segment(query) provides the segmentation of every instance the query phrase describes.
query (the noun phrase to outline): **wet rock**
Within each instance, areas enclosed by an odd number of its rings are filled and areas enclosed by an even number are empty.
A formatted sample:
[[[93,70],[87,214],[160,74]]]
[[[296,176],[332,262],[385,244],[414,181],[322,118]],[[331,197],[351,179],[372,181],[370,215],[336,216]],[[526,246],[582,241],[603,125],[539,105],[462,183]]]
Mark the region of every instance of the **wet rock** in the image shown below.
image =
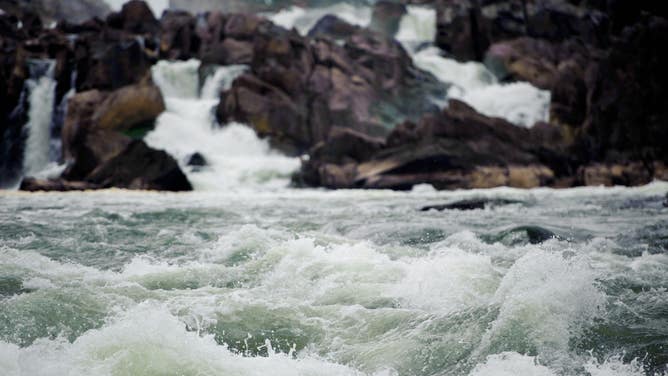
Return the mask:
[[[616,185],[633,186],[643,185],[652,181],[652,173],[646,166],[639,162],[634,162],[625,164],[604,164],[598,163],[582,166],[577,170],[578,178],[583,185],[594,186],[612,186]]]
[[[610,49],[597,64],[593,64],[586,72],[585,79],[587,90],[587,112],[579,140],[579,151],[584,158],[615,163],[636,160],[650,161],[657,160],[668,161],[668,148],[665,141],[668,137],[668,107],[663,99],[668,82],[668,72],[662,68],[668,65],[668,52],[664,49],[657,49],[656,46],[668,44],[668,20],[656,17],[649,17],[642,21],[626,28]]]
[[[201,42],[200,38],[196,31],[196,18],[188,12],[167,10],[162,16],[161,23],[160,56],[166,58],[174,60],[181,59],[187,59],[197,54],[199,50]]]
[[[80,181],[69,181],[61,179],[38,179],[30,177],[25,177],[21,182],[19,190],[32,192],[41,191],[78,191],[99,189],[101,187],[91,183]]]
[[[454,101],[440,115],[427,115],[417,124],[405,123],[397,127],[387,138],[385,143],[378,142],[376,148],[367,148],[372,152],[356,157],[348,148],[326,147],[327,142],[311,150],[311,158],[303,162],[302,176],[307,184],[320,185],[326,181],[330,188],[333,183],[345,183],[337,188],[409,189],[417,184],[428,183],[439,189],[472,188],[485,188],[504,185],[527,188],[550,184],[555,178],[554,170],[543,164],[541,154],[535,147],[541,142],[531,130],[514,126],[501,119],[489,118],[475,112],[472,108],[458,101]]]
[[[74,53],[75,55],[77,76],[76,87],[78,92],[92,89],[111,90],[140,82],[143,78],[150,74],[150,68],[153,63],[152,59],[147,53],[140,40],[132,36],[110,35],[111,40],[104,40],[95,35],[88,35],[83,38],[77,40]]]
[[[133,140],[122,151],[97,167],[86,177],[86,181],[104,187],[116,187],[133,189],[176,191],[192,191],[192,186],[174,159],[164,151],[150,148],[142,140]]]
[[[66,1],[56,0],[42,0],[20,1],[2,0],[0,3],[0,8],[8,10],[12,13],[21,12],[32,12],[40,19],[47,24],[56,21],[66,20],[73,23],[80,23],[95,17],[103,18],[111,11],[108,5],[102,0],[70,0]]]
[[[155,34],[160,28],[160,24],[153,14],[146,2],[139,0],[131,0],[123,4],[120,12],[110,14],[107,18],[107,24],[111,27],[124,30],[125,31],[136,34]]]
[[[329,14],[319,19],[317,23],[309,30],[308,37],[314,38],[327,36],[328,37],[339,40],[347,38],[350,35],[358,31],[359,27],[348,23],[335,15]]]
[[[424,211],[435,210],[439,211],[448,210],[469,210],[482,209],[515,204],[522,204],[523,201],[503,199],[491,199],[482,198],[478,199],[474,199],[462,200],[446,204],[429,205],[421,208],[420,211]]]
[[[187,164],[188,166],[199,167],[203,167],[208,165],[208,163],[204,156],[201,153],[197,152],[189,156],[187,160]]]
[[[514,246],[524,244],[540,244],[551,239],[561,239],[561,237],[548,229],[538,226],[533,226],[529,225],[527,226],[519,226],[506,230],[495,236],[489,237],[489,242],[500,242],[508,246]]]
[[[126,131],[136,127],[140,127],[153,122],[165,109],[165,104],[160,89],[151,82],[143,82],[136,85],[128,85],[112,92],[104,98],[102,102],[97,105],[91,119],[96,128],[120,131]]]
[[[415,69],[409,56],[398,43],[377,33],[360,29],[346,38],[345,45],[341,46],[330,39],[316,39],[311,41],[292,32],[274,32],[265,25],[258,25],[258,34],[254,35],[254,49],[250,72],[238,78],[227,92],[223,93],[216,113],[221,124],[233,120],[248,123],[262,136],[270,138],[272,144],[286,150],[303,151],[324,140],[333,127],[349,128],[373,137],[385,137],[397,118],[417,117],[426,112],[437,110],[427,99],[429,90],[443,89],[432,76]]]
[[[668,193],[666,193],[665,200],[664,198],[663,205],[664,207],[668,207]]]

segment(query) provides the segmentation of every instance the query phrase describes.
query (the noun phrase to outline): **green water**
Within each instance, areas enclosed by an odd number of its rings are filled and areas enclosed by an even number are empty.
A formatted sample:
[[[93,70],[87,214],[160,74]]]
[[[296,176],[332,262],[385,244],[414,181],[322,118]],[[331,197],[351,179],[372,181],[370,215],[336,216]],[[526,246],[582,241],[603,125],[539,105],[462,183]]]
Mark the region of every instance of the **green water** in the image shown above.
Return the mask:
[[[668,184],[656,183],[640,188],[587,188],[557,191],[545,189],[529,191],[507,189],[461,192],[435,192],[424,188],[409,192],[279,190],[176,194],[116,191],[60,194],[0,193],[0,375],[607,375],[665,374],[668,354],[668,212],[661,204]],[[420,207],[474,197],[498,198],[519,201],[483,210],[420,212]]]

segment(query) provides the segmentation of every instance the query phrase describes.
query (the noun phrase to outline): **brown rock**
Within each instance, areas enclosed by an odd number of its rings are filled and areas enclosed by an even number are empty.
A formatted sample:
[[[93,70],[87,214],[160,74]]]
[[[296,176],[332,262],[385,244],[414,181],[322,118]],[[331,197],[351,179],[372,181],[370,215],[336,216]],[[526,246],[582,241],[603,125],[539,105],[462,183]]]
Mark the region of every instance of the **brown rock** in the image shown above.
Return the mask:
[[[165,109],[165,104],[160,89],[151,83],[141,83],[141,84],[125,86],[111,93],[100,103],[96,107],[91,120],[95,128],[119,131],[125,131],[144,124],[153,122]]]

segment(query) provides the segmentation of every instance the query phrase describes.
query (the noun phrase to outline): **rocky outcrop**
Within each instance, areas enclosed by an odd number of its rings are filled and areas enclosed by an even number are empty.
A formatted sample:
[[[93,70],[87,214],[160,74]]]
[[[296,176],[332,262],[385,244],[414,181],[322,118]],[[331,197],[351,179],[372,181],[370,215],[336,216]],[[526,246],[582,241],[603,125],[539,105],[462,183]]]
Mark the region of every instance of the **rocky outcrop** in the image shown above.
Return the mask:
[[[84,180],[103,188],[116,187],[134,189],[171,191],[192,191],[192,186],[174,159],[164,151],[150,148],[142,140],[134,140],[127,144],[125,148],[113,157],[95,168]]]
[[[29,1],[13,0],[0,0],[0,8],[9,13],[32,13],[36,15],[46,24],[65,20],[75,23],[80,23],[96,17],[103,18],[112,11],[104,0],[69,0],[65,1],[59,0],[33,0]]]
[[[408,189],[417,184],[428,183],[439,189],[464,188],[479,188],[505,185],[527,188],[552,184],[560,177],[555,172],[560,166],[550,167],[557,159],[541,149],[540,136],[537,131],[517,127],[501,119],[489,118],[479,114],[462,102],[452,101],[450,107],[439,114],[426,116],[417,124],[407,122],[400,125],[384,140],[373,140],[361,134],[333,132],[328,140],[315,146],[310,152],[310,159],[306,161],[297,179],[307,185],[325,186],[331,188],[377,188]]]
[[[151,149],[142,140],[134,140],[124,133],[152,122],[164,109],[164,103],[160,90],[146,79],[137,84],[126,86],[111,92],[106,92],[95,89],[75,94],[69,101],[67,114],[62,134],[63,140],[63,153],[68,166],[62,175],[62,179],[51,185],[42,185],[41,190],[52,186],[57,188],[64,184],[73,182],[88,187],[107,188],[111,187],[177,191],[193,189],[174,159],[163,151]]]
[[[349,128],[371,136],[383,136],[388,133],[396,119],[417,118],[423,113],[436,110],[428,99],[430,92],[443,89],[432,76],[413,67],[410,57],[397,42],[372,31],[356,28],[354,33],[347,36],[343,47],[328,37],[311,40],[263,22],[241,19],[233,23],[247,26],[241,28],[237,27],[236,39],[253,41],[253,55],[249,72],[236,80],[229,91],[223,93],[217,112],[218,119],[223,123],[233,120],[248,123],[262,136],[269,137],[273,144],[285,150],[299,151],[305,150],[326,138],[333,127]],[[224,26],[230,29],[228,20]],[[253,34],[246,35],[246,29]]]

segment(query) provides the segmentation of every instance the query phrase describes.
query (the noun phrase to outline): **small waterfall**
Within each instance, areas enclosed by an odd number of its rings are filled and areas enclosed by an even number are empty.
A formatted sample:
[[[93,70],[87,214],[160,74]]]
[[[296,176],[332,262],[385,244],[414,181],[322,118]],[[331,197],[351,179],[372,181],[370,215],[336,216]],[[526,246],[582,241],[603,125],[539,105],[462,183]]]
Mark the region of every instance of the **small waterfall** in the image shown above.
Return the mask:
[[[442,51],[433,45],[436,32],[436,13],[434,9],[421,6],[408,6],[406,15],[402,18],[396,38],[412,56],[414,64],[419,68],[431,73],[442,82],[450,85],[446,98],[440,98],[434,101],[437,105],[445,106],[449,98],[462,100],[484,115],[503,118],[519,126],[530,127],[539,121],[545,121],[549,119],[550,92],[539,89],[528,83],[522,82],[506,84],[499,83],[497,79],[483,64],[475,62],[462,63],[443,56]]]
[[[350,24],[364,27],[368,26],[371,20],[371,8],[367,6],[354,5],[341,2],[330,5],[326,7],[310,8],[304,8],[297,6],[293,6],[281,10],[272,14],[265,14],[272,22],[287,29],[296,28],[301,35],[306,35],[311,28],[324,16],[330,14],[335,15]]]
[[[404,47],[408,52],[413,53],[421,47],[419,46],[433,44],[436,34],[436,11],[432,8],[421,6],[414,6],[408,5],[407,12],[402,18],[400,22],[399,29],[395,37]]]
[[[24,175],[33,176],[47,168],[50,158],[51,125],[54,106],[56,82],[53,78],[55,62],[51,60],[35,60],[29,62],[31,78],[25,82],[29,93],[29,103],[28,122],[25,127],[27,137],[24,150],[23,171]]]
[[[145,140],[149,146],[167,151],[178,161],[196,190],[212,190],[250,188],[280,188],[288,185],[291,173],[299,167],[299,159],[289,158],[271,149],[267,141],[259,139],[252,129],[243,124],[231,123],[221,127],[217,124],[213,112],[219,101],[220,92],[229,88],[234,80],[248,68],[238,65],[218,67],[205,79],[200,91],[200,63],[197,59],[184,62],[173,62],[161,61],[152,68],[153,79],[160,88],[165,98],[166,110],[157,120],[155,129],[146,135]],[[188,161],[195,152],[201,154],[206,161],[207,166],[188,166]]]

